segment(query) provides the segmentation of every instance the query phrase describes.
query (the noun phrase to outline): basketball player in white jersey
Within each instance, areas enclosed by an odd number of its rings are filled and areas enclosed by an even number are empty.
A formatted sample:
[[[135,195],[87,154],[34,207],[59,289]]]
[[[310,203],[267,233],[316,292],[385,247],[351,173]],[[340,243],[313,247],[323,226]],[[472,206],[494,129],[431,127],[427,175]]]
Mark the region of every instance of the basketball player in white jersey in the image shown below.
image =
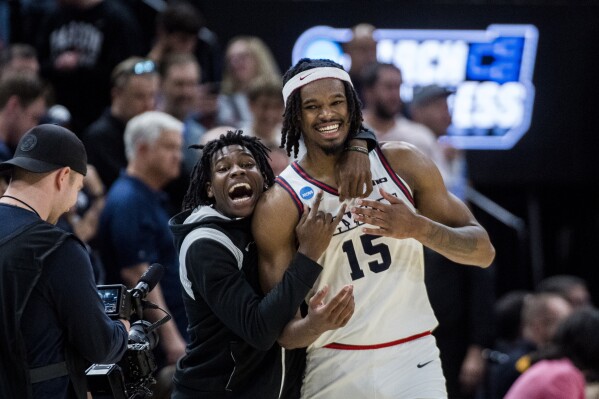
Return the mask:
[[[353,317],[345,327],[319,336],[303,336],[294,346],[307,346],[306,366],[300,395],[305,399],[332,398],[422,399],[447,397],[439,352],[431,332],[438,324],[429,302],[424,283],[423,244],[458,263],[488,267],[494,258],[494,249],[485,230],[480,226],[466,206],[446,190],[442,177],[432,161],[409,144],[398,142],[383,143],[370,153],[364,148],[346,144],[363,128],[360,106],[348,75],[341,66],[331,61],[302,59],[285,74],[283,94],[286,104],[282,141],[289,154],[296,148],[300,136],[304,139],[306,154],[282,173],[274,186],[263,195],[254,212],[253,231],[260,257],[261,283],[266,292],[280,280],[296,248],[294,230],[304,204],[309,206],[318,189],[325,192],[320,208],[331,213],[340,206],[334,172],[335,166],[344,151],[363,152],[370,162],[374,190],[367,198],[353,200],[329,246],[319,261],[336,266],[326,268],[312,289],[317,290],[327,284],[333,293],[346,284],[353,284],[356,308]]]

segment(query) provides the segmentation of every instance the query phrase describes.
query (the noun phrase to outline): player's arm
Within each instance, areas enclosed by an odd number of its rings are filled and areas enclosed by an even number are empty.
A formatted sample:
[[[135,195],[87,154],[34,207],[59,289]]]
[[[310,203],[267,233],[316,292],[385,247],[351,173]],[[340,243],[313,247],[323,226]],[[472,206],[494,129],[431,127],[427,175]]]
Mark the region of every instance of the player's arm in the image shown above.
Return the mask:
[[[348,142],[348,148],[343,153],[337,165],[335,172],[335,176],[338,188],[339,198],[340,202],[350,198],[368,197],[373,190],[370,163],[368,153],[376,147],[377,143],[376,137],[372,131],[365,129],[359,131],[355,137]]]
[[[296,252],[296,243],[295,228],[299,220],[299,212],[289,195],[280,186],[276,185],[263,194],[256,206],[252,221],[252,231],[258,251],[260,282],[263,292],[268,293],[282,278],[284,273]]]
[[[261,285],[264,292],[268,293],[282,278],[293,257],[298,250],[296,244],[296,226],[299,220],[299,211],[287,193],[279,186],[275,186],[263,194],[255,209],[252,224],[253,235],[257,246],[259,258],[259,272]],[[287,324],[279,337],[278,342],[284,347],[289,349],[308,346],[325,331],[343,326],[347,323],[353,314],[354,305],[353,298],[353,287],[345,287],[332,299],[325,304],[323,300],[328,291],[319,291],[310,301],[308,315],[303,319],[298,310],[296,317]]]
[[[488,267],[494,258],[495,252],[487,233],[477,221],[464,203],[447,191],[442,178],[434,163],[414,147],[406,143],[390,142],[382,146],[383,152],[393,168],[412,188],[417,212],[413,212],[400,200],[380,189],[381,194],[390,204],[360,199],[362,206],[353,209],[356,219],[377,226],[374,228],[363,228],[364,233],[399,238],[414,238],[426,246],[455,262],[483,267]]]
[[[333,330],[345,326],[352,316],[355,308],[353,293],[353,285],[346,285],[328,302],[324,303],[324,298],[327,296],[329,289],[325,286],[311,297],[308,306],[308,313],[306,317],[302,318],[299,313],[284,328],[278,339],[279,344],[286,349],[291,349],[307,347],[315,341],[324,331]]]

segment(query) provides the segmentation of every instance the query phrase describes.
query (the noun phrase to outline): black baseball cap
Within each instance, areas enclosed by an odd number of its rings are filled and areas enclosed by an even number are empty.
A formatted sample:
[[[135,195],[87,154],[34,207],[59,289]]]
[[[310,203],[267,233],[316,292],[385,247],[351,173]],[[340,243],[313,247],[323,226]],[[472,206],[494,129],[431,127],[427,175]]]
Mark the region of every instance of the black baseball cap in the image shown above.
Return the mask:
[[[85,148],[80,139],[71,131],[61,126],[50,124],[42,124],[32,128],[23,136],[19,142],[13,158],[0,164],[0,172],[12,169],[13,165],[35,173],[42,173],[49,172],[64,167],[69,167],[73,170],[83,175],[86,175],[87,169],[87,156]]]

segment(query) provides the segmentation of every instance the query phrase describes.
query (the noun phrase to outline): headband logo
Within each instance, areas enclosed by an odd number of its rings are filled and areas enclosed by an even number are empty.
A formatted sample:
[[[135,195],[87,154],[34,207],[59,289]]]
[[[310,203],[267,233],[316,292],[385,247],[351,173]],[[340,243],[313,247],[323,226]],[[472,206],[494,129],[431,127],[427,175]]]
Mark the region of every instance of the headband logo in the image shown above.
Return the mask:
[[[300,77],[300,78],[298,79],[303,80],[314,73],[315,72],[310,72],[312,73],[309,73],[305,75]]]
[[[346,71],[340,68],[334,67],[316,67],[307,71],[302,75],[303,72],[297,74],[287,81],[283,87],[282,93],[283,95],[285,106],[287,105],[287,101],[289,97],[293,92],[301,87],[319,79],[332,78],[348,82],[351,86],[351,79]]]

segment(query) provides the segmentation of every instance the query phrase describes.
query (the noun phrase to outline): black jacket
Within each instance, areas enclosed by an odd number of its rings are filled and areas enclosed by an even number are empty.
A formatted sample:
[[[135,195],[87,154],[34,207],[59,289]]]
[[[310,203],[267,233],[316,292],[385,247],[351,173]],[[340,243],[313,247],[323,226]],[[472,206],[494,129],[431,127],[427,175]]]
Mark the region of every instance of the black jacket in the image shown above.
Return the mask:
[[[187,211],[175,216],[169,223],[174,235],[177,250],[184,254],[180,256],[181,270],[180,275],[184,290],[184,300],[189,323],[191,342],[188,346],[187,353],[178,363],[175,375],[175,398],[278,398],[282,381],[281,348],[275,343],[283,328],[293,317],[320,273],[321,266],[301,254],[296,255],[281,283],[265,296],[261,292],[258,280],[257,255],[252,239],[250,226],[251,218],[233,220],[222,215],[210,207],[201,207],[194,212]]]
[[[0,230],[0,318],[2,322],[0,329],[0,398],[55,397],[86,398],[85,369],[89,362],[112,362],[120,359],[127,346],[127,332],[121,323],[110,320],[104,313],[102,302],[95,292],[89,259],[82,243],[73,236],[50,224],[38,219],[30,212],[12,206],[2,205],[0,211],[4,224]],[[57,371],[38,374],[41,370],[47,370],[48,366],[60,366]],[[63,306],[65,301],[71,301],[71,306]],[[64,254],[74,254],[67,258]]]

